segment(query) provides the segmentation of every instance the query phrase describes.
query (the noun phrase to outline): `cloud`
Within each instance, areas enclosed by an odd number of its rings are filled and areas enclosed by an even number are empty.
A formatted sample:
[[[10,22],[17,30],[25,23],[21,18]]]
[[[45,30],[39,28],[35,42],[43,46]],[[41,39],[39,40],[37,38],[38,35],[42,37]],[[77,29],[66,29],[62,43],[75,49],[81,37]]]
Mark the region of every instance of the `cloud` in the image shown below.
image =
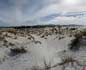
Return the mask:
[[[86,24],[85,21],[86,23],[86,1],[84,0],[76,0],[79,2],[76,4],[67,4],[66,1],[68,0],[0,0],[0,21],[7,24],[8,25],[28,25],[43,24],[51,24],[49,23],[54,24],[52,23],[57,24],[59,24],[61,22],[67,24],[69,24],[73,22],[74,23],[81,24],[83,21],[83,24]]]
[[[80,22],[80,19],[79,18],[69,17],[57,17],[55,18],[54,19],[49,21],[49,22],[46,23],[51,24],[61,24],[59,25],[64,24],[62,25],[67,24],[82,24],[78,22]]]

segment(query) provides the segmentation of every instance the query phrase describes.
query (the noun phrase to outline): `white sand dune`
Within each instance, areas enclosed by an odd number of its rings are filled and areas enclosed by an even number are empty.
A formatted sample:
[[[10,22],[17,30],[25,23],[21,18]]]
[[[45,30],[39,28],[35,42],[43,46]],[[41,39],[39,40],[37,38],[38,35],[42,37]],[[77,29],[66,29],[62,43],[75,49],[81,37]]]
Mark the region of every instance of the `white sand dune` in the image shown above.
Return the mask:
[[[58,35],[59,34],[55,35],[53,34],[46,37],[47,39],[42,38],[39,36],[35,34],[31,34],[34,38],[36,40],[30,40],[29,41],[28,36],[23,37],[18,35],[16,40],[15,38],[14,40],[11,36],[11,38],[7,37],[5,39],[10,43],[16,44],[12,46],[9,45],[7,48],[1,44],[4,42],[0,41],[0,47],[1,45],[0,52],[0,59],[1,61],[0,66],[0,70],[31,70],[31,67],[34,66],[38,66],[43,67],[44,65],[44,61],[46,61],[46,63],[51,63],[51,67],[52,66],[56,64],[61,62],[61,57],[66,57],[66,54],[69,58],[69,56],[74,57],[79,60],[82,60],[80,59],[84,60],[86,59],[85,56],[86,51],[72,52],[68,50],[68,45],[71,41],[73,38],[74,37],[69,37],[67,36],[60,40],[57,38],[56,38]],[[10,48],[14,48],[17,47],[19,48],[24,47],[27,51],[26,53],[15,55],[17,56],[11,56],[9,55],[10,51]],[[62,68],[60,67],[56,67],[54,68],[50,69],[52,70],[62,70]],[[67,70],[74,70],[74,68],[72,68],[69,66],[68,65],[69,69]],[[62,52],[65,50],[68,52],[66,53]],[[10,35],[12,36],[11,33]]]

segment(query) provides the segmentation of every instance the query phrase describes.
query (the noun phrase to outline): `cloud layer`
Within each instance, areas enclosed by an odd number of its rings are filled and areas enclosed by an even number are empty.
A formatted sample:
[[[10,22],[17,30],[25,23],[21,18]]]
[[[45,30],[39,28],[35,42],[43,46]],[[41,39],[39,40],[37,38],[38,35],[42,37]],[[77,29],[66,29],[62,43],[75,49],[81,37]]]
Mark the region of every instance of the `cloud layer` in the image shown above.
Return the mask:
[[[73,0],[75,1],[69,0],[71,1],[65,0],[0,0],[0,26],[7,26],[22,25],[30,25],[45,24],[81,24],[86,25],[86,1],[84,0]]]

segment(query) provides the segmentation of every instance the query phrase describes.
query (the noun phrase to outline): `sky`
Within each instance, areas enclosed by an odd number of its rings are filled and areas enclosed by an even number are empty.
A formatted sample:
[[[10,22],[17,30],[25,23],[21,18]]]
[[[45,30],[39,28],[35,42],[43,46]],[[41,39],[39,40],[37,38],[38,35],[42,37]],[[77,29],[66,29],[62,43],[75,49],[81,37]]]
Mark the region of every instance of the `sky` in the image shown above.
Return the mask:
[[[13,26],[28,25],[35,25],[56,24],[56,25],[59,24],[79,24],[86,25],[86,0],[0,0],[0,26]]]

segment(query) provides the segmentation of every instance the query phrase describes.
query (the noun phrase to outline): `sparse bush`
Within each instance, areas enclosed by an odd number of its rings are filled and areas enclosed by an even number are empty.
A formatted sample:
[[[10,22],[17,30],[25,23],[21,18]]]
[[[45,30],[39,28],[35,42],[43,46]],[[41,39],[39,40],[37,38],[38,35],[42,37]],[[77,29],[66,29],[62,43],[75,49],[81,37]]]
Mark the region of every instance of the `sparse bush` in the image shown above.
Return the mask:
[[[16,35],[17,32],[16,29],[8,29],[7,32],[12,33]]]
[[[62,62],[58,64],[61,65],[72,63],[71,64],[76,61],[71,57],[67,57],[67,58],[62,59]]]
[[[84,70],[86,70],[86,64],[84,64],[77,60],[73,58],[69,57],[65,59],[62,59],[62,62],[57,65],[62,66],[62,70],[66,70],[66,69],[71,63],[71,67],[75,69],[73,70],[79,70],[77,69]],[[82,69],[80,69],[80,68],[81,68]]]
[[[43,70],[38,66],[32,66],[31,70]]]
[[[65,37],[59,37],[58,39],[60,40],[64,38]]]
[[[5,38],[3,41],[3,46],[8,47],[8,42]]]
[[[4,36],[0,36],[0,41],[4,40],[5,37]]]
[[[0,35],[2,35],[2,31],[0,29]]]
[[[48,39],[46,37],[43,39]]]
[[[79,50],[80,46],[79,45],[79,38],[76,38],[72,40],[71,44],[69,44],[70,47],[69,48],[70,50],[75,51]]]
[[[31,70],[51,70],[52,66],[51,67],[51,63],[48,63],[48,65],[44,59],[44,66],[43,67],[37,66],[36,65],[31,68]]]
[[[78,51],[80,47],[80,38],[82,38],[83,34],[84,33],[78,33],[73,36],[76,38],[73,39],[69,45],[69,49],[73,51]]]
[[[16,36],[12,39],[17,39],[17,36]]]
[[[84,31],[79,33],[78,33],[74,35],[75,39],[73,39],[69,45],[70,46],[69,49],[73,51],[75,51],[79,50],[80,46],[80,41],[84,35],[86,38],[86,31]]]
[[[11,47],[10,52],[11,50],[10,55],[10,56],[14,56],[20,54],[26,53],[28,51],[26,49],[22,47],[23,48],[14,48],[12,49]]]
[[[40,37],[42,38],[46,37],[44,36],[44,35]]]
[[[72,29],[72,31],[77,29],[75,28],[70,28],[71,31]]]
[[[37,43],[41,44],[41,41],[35,41],[35,44],[39,44]]]
[[[8,43],[8,42],[5,38],[3,41],[4,43]]]
[[[10,46],[14,46],[16,44],[10,43],[9,44]]]
[[[66,70],[66,67],[67,69],[70,64],[71,66],[74,70],[78,70],[78,64],[77,63],[79,62],[74,59],[70,57],[65,58],[67,59],[62,59],[62,62],[58,64],[58,65],[62,67],[62,70]],[[75,64],[76,64],[76,65],[75,66]]]
[[[28,35],[28,39],[30,40],[34,40],[35,39],[32,35]]]

